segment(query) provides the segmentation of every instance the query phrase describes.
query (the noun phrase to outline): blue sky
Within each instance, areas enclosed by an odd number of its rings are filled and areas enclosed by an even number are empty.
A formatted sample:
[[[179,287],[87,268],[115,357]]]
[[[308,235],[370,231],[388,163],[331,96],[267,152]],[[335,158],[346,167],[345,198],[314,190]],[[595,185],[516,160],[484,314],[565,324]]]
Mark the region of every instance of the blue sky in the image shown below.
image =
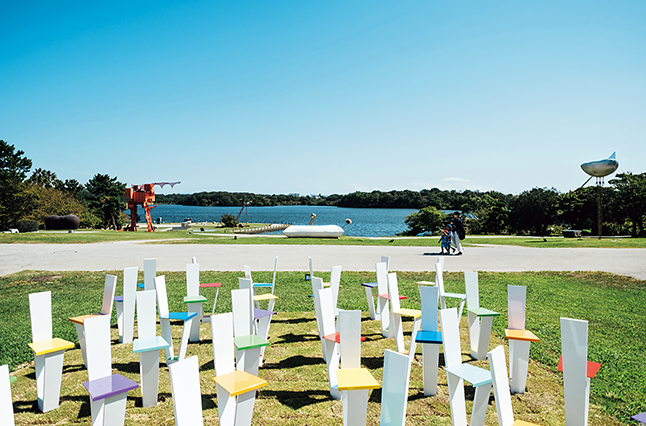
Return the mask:
[[[97,173],[109,174],[128,184],[182,180],[181,185],[160,192],[234,191],[264,193],[324,194],[425,188],[491,190],[514,194],[536,187],[554,187],[563,192],[577,188],[588,178],[579,167],[582,162],[604,159],[616,150],[620,171],[646,172],[646,1],[441,2],[437,1],[371,1],[218,1],[2,2],[0,15],[0,138],[24,151],[35,167],[56,171],[59,178],[85,182]]]

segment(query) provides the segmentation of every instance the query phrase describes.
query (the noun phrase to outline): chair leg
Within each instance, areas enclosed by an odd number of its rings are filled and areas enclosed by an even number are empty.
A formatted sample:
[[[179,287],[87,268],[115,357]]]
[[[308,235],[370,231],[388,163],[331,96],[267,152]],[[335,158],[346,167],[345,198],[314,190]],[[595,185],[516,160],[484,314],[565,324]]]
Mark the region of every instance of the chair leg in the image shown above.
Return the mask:
[[[87,369],[87,360],[86,341],[84,325],[78,323],[74,323],[78,338],[84,364]]]
[[[467,426],[467,422],[464,389],[464,383],[462,379],[452,374],[447,372],[447,379],[449,391],[450,404],[452,423],[453,426]]]
[[[199,342],[200,338],[199,333],[200,329],[200,325],[203,314],[202,303],[187,303],[187,311],[192,313],[193,312],[197,312],[197,317],[198,321],[194,321],[192,324],[191,331],[189,339],[190,342]]]
[[[475,393],[474,397],[473,408],[471,417],[470,426],[484,426],[486,412],[488,404],[489,396],[491,388],[491,382],[486,384],[482,385],[475,388]]]
[[[146,352],[140,352],[140,370],[142,401],[142,407],[153,407],[157,405],[159,375],[159,349]]]
[[[181,361],[185,359],[187,348],[191,330],[193,325],[193,322],[196,321],[197,317],[194,317],[187,320],[183,323],[181,340],[179,348],[178,361]],[[199,325],[199,321],[198,322]]]
[[[116,310],[117,322],[119,338],[119,343],[123,343],[124,321],[124,319],[123,302],[117,301],[114,302]]]
[[[256,394],[256,390],[246,392],[237,396],[236,405],[235,426],[247,426],[251,425],[251,423],[255,401]]]
[[[366,424],[367,406],[370,389],[361,389],[359,390],[342,391],[343,415],[343,426],[360,426]]]
[[[160,322],[162,337],[170,346],[164,349],[165,357],[167,365],[168,363],[173,361],[174,355],[174,350],[172,341],[172,337],[170,320],[165,318],[161,318]]]
[[[394,336],[396,343],[397,352],[401,353],[405,353],[405,348],[404,344],[402,322],[401,315],[393,312],[391,314],[391,319],[390,330]]]
[[[416,341],[416,336],[420,328],[421,324],[421,316],[418,316],[420,317],[415,318],[413,324],[412,332],[411,335],[411,339],[409,347],[409,357],[411,361],[413,360],[415,355],[417,342]]]
[[[371,320],[375,320],[376,318],[375,306],[374,302],[373,291],[372,287],[363,287],[365,288],[367,303],[368,303],[369,313]]]
[[[529,356],[531,341],[509,340],[509,353],[510,375],[510,387],[511,393],[516,393],[523,394],[525,391],[528,368]]]
[[[423,376],[424,396],[431,396],[436,395],[437,391],[439,359],[439,344],[422,343],[423,369]]]
[[[35,369],[37,384],[38,407],[43,412],[47,412],[52,410],[58,408],[60,400],[60,392],[62,377],[62,371],[64,356],[64,351],[58,351],[52,353],[35,356]]]

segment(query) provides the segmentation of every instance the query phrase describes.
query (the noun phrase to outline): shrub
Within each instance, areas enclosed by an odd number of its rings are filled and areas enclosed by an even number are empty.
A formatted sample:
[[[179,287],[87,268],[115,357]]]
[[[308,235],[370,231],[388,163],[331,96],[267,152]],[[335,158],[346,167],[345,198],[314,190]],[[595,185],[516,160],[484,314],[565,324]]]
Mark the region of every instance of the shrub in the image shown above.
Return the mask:
[[[221,217],[220,222],[226,227],[235,227],[239,224],[235,217],[231,214],[223,214]]]
[[[20,233],[29,232],[36,232],[38,231],[39,223],[37,220],[22,220],[18,222],[18,229]]]

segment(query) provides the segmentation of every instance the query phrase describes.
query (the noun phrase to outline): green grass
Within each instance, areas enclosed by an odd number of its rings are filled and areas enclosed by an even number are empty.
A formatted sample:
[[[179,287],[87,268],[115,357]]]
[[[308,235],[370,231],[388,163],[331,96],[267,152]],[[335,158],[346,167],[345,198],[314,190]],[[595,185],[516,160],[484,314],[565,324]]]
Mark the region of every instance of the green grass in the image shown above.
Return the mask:
[[[481,305],[502,313],[495,321],[490,348],[502,343],[507,319],[506,285],[527,285],[527,327],[542,340],[532,345],[528,392],[514,398],[514,408],[521,419],[547,425],[564,424],[561,375],[555,371],[561,350],[559,316],[589,320],[589,359],[604,364],[592,382],[590,424],[600,425],[626,423],[629,416],[646,410],[646,322],[643,305],[646,294],[646,282],[606,273],[556,272],[524,273],[481,273],[479,277]],[[89,423],[87,395],[79,382],[87,379],[78,348],[66,353],[61,408],[45,414],[36,413],[33,368],[23,364],[34,359],[27,344],[31,341],[27,293],[52,290],[54,336],[76,341],[75,328],[66,318],[98,311],[105,274],[97,272],[78,272],[42,273],[28,271],[0,278],[0,364],[9,364],[20,378],[12,387],[18,424],[49,423]],[[259,374],[271,383],[259,393],[254,424],[341,424],[341,403],[328,398],[326,376],[312,310],[311,289],[302,272],[278,272],[276,293],[280,298],[275,308],[280,312],[272,323],[271,346],[267,351],[267,364]],[[344,272],[339,297],[339,308],[363,310],[362,333],[369,339],[362,347],[363,363],[380,380],[383,349],[394,349],[394,340],[380,338],[378,322],[369,320],[362,282],[375,280],[374,272]],[[423,398],[421,377],[421,349],[418,345],[417,361],[413,366],[407,424],[450,424],[445,376],[440,372],[440,389],[437,397]],[[142,409],[139,391],[132,392],[128,400],[128,422],[173,424],[168,372],[163,366],[160,381],[160,404],[154,409]],[[211,424],[217,417],[215,389],[212,385],[212,354],[208,324],[203,324],[202,343],[189,345],[188,355],[198,355],[201,367],[203,402],[206,424]],[[222,282],[217,312],[230,311],[230,290],[235,288],[242,273],[201,271],[201,282]],[[408,296],[402,307],[419,308],[419,295],[415,281],[434,281],[434,273],[398,272],[400,293]],[[116,371],[138,381],[138,361],[130,346],[113,343],[113,365]],[[181,272],[166,272],[170,310],[184,310],[185,274]],[[447,291],[464,292],[463,274],[445,273]],[[368,424],[378,423],[380,392],[371,395]],[[466,320],[464,316],[461,323],[463,354],[467,353]],[[271,281],[271,272],[253,272],[257,281]],[[210,300],[205,304],[209,309],[216,290],[206,288],[202,293]],[[488,411],[487,424],[496,424],[493,402]],[[123,271],[117,271],[120,291]],[[473,363],[488,368],[487,361]],[[317,274],[329,280],[329,272]],[[178,325],[173,331],[179,337],[180,329]],[[410,321],[404,328],[410,332]],[[113,325],[113,340],[117,334]]]

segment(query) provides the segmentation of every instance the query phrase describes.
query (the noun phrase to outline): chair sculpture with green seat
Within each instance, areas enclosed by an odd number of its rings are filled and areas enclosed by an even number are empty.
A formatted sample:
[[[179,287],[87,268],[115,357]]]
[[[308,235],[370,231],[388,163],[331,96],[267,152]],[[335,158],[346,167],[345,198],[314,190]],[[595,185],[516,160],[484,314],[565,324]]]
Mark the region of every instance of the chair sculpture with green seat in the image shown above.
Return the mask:
[[[166,364],[169,365],[175,362],[183,360],[186,355],[188,341],[193,322],[196,321],[197,312],[169,312],[168,302],[165,281],[165,276],[159,276],[155,278],[155,285],[157,297],[157,303],[159,311],[159,319],[162,333],[162,337],[169,345],[165,350],[165,356]],[[178,356],[174,356],[174,349],[172,341],[171,321],[182,321],[182,332],[179,349]]]
[[[127,393],[138,388],[138,383],[119,374],[112,374],[110,335],[110,317],[106,315],[91,317],[84,319],[84,326],[88,348],[87,361],[88,381],[83,383],[90,396],[90,407],[93,426],[120,426],[124,425],[127,397]]]
[[[468,271],[464,273],[468,319],[468,326],[470,341],[470,347],[471,357],[477,360],[482,360],[486,359],[493,320],[493,318],[500,315],[499,313],[491,310],[480,307],[479,298],[478,273],[474,271]]]
[[[277,297],[270,293],[266,293],[258,296],[253,296],[253,300],[257,303],[260,298],[268,301],[268,309],[266,310],[258,308],[253,309],[253,314],[254,334],[257,334],[262,339],[267,340],[269,335],[269,330],[273,314],[277,314],[273,310]],[[253,293],[252,280],[245,278],[239,278],[239,289],[248,289],[252,295]],[[262,346],[260,350],[260,356],[259,365],[262,366],[264,359],[264,354],[266,346]]]
[[[176,426],[200,426],[204,425],[202,411],[202,397],[200,387],[198,356],[193,356],[174,363],[169,366],[169,371],[175,421]]]
[[[452,426],[467,426],[467,421],[464,386],[465,380],[473,385],[475,392],[471,417],[469,426],[483,426],[492,382],[491,372],[467,363],[462,363],[459,328],[459,322],[456,308],[440,310],[440,320],[447,377],[452,422]]]
[[[73,317],[69,318],[69,321],[73,322],[75,326],[84,363],[87,368],[86,345],[86,334],[84,324],[84,319],[102,315],[107,316],[111,316],[117,279],[117,277],[113,275],[106,275],[103,294],[102,305],[100,313],[91,314]]]
[[[156,335],[156,291],[150,290],[137,292],[137,315],[138,337],[133,343],[133,353],[139,354],[142,407],[154,407],[157,403],[159,376],[159,368],[160,350],[168,348],[170,344],[162,337]]]
[[[421,309],[421,327],[416,336],[416,342],[421,344],[423,357],[423,379],[424,395],[429,396],[436,395],[437,391],[439,359],[439,348],[442,343],[442,334],[438,329],[438,305],[439,291],[437,287],[424,286],[420,287]]]
[[[373,289],[376,288],[378,283],[376,282],[368,282],[360,284],[365,288],[367,303],[368,305],[370,318],[373,320],[379,318],[379,313],[375,311],[375,305],[374,298]],[[389,262],[390,259],[389,256],[381,256],[381,262],[386,264],[386,272],[388,272]]]
[[[184,302],[187,306],[187,311],[190,313],[197,313],[197,321],[193,321],[190,332],[189,342],[199,342],[200,338],[200,323],[202,322],[203,312],[203,304],[207,299],[199,294],[199,263],[190,263],[186,265],[187,295],[184,299]]]
[[[261,348],[270,345],[268,341],[254,333],[254,311],[251,291],[248,288],[231,291],[233,318],[234,342],[236,349],[236,366],[238,370],[242,370],[252,375],[257,376],[260,363],[260,356]]]
[[[42,292],[29,294],[30,317],[33,342],[28,344],[34,353],[34,363],[37,391],[38,409],[43,412],[47,412],[56,409],[59,405],[63,363],[64,359],[64,350],[74,348],[74,343],[58,338],[52,338],[52,324],[51,291]]]
[[[119,343],[132,343],[134,336],[135,306],[137,286],[138,267],[131,267],[129,268],[124,268],[123,277],[123,295],[114,297],[117,319],[119,338]]]
[[[458,319],[462,317],[463,310],[466,300],[466,294],[460,293],[449,293],[445,292],[444,286],[443,275],[443,259],[441,257],[435,265],[436,274],[435,283],[439,290],[440,305],[441,309],[446,309],[446,299],[459,299],[458,315]]]
[[[503,346],[499,346],[488,352],[488,359],[490,367],[499,426],[538,426],[534,424],[520,420],[515,421],[512,406],[504,350]]]
[[[3,421],[3,425],[10,426],[14,426],[15,424],[12,399],[11,384],[16,379],[15,376],[10,376],[9,373],[8,365],[2,365],[0,368],[0,417]]]
[[[414,358],[416,347],[416,335],[420,327],[422,313],[420,310],[404,308],[400,308],[400,300],[398,288],[397,274],[393,272],[388,274],[388,281],[389,295],[391,306],[391,322],[390,326],[392,329],[396,343],[398,353],[408,354],[412,361]],[[413,324],[410,343],[408,352],[405,350],[402,317],[413,318]]]
[[[219,422],[220,426],[249,426],[251,423],[257,390],[267,385],[267,381],[259,378],[239,368],[236,370],[234,363],[235,344],[233,335],[234,325],[233,313],[225,313],[212,316],[211,323],[215,376],[214,380],[217,385],[217,399]],[[233,290],[232,292],[245,292],[245,290]]]
[[[524,393],[527,379],[530,348],[531,342],[538,342],[541,340],[530,331],[525,329],[526,286],[520,286],[508,285],[508,329],[505,330],[505,335],[509,342],[509,361],[510,383],[512,393]]]

